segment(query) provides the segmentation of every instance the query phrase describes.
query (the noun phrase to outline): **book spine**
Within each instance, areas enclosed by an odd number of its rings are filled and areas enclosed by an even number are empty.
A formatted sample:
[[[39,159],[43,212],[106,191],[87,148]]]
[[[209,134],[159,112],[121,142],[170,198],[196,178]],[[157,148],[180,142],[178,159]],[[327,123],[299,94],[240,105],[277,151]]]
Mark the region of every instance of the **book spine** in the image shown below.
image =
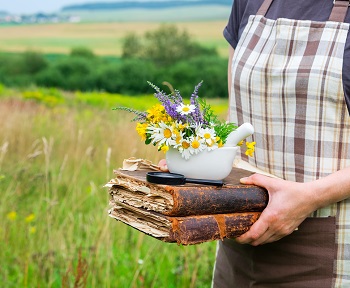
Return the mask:
[[[219,188],[207,187],[193,187],[173,188],[172,194],[174,203],[172,208],[164,212],[165,215],[172,216],[206,215],[211,214],[237,213],[240,212],[261,212],[266,206],[268,202],[268,192],[263,188],[255,186],[245,186],[242,185],[234,187]]]
[[[261,213],[257,212],[253,212],[249,213],[239,213],[225,214],[184,217],[167,217],[172,223],[172,228],[169,237],[163,240],[167,242],[177,242],[178,244],[187,245],[197,244],[210,241],[228,238],[235,238],[247,232],[253,224],[259,217]]]

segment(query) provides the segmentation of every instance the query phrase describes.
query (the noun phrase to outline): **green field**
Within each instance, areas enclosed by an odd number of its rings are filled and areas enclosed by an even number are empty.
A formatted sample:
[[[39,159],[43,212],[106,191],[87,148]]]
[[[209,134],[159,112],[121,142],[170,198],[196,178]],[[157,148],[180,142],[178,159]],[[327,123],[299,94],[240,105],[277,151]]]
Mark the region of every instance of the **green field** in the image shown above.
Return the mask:
[[[122,22],[86,23],[71,23],[51,24],[12,26],[0,26],[0,51],[7,52],[20,52],[32,50],[47,54],[48,53],[69,53],[73,47],[85,47],[90,49],[99,55],[106,55],[121,56],[121,51],[123,38],[129,33],[133,32],[140,36],[148,31],[158,29],[160,22]],[[228,52],[228,45],[226,41],[222,36],[222,32],[226,24],[226,20],[209,20],[205,21],[189,21],[173,22],[181,31],[186,30],[193,38],[197,42],[206,47],[215,47],[221,56],[226,56]]]
[[[52,89],[29,88],[23,91],[10,89],[0,86],[0,121],[2,125],[0,132],[0,185],[1,199],[0,214],[2,221],[0,229],[0,257],[1,261],[0,278],[1,287],[173,287],[210,287],[211,276],[215,257],[215,242],[192,246],[179,246],[175,244],[167,244],[140,233],[108,217],[107,213],[109,196],[104,184],[113,177],[112,170],[121,166],[122,160],[131,156],[146,158],[156,162],[164,156],[153,147],[144,145],[140,140],[135,130],[135,123],[130,123],[131,115],[110,110],[115,106],[128,104],[137,109],[145,109],[155,101],[153,96],[132,97],[99,93],[70,93]],[[220,116],[225,118],[226,100],[209,100]]]
[[[199,6],[195,6],[177,7],[161,9],[132,9],[98,10],[80,10],[82,11],[77,10],[61,12],[62,15],[74,15],[80,17],[81,21],[86,22],[138,22],[142,21],[151,22],[164,22],[197,21],[201,21],[224,20],[228,19],[230,11],[230,7],[219,5],[203,5]]]

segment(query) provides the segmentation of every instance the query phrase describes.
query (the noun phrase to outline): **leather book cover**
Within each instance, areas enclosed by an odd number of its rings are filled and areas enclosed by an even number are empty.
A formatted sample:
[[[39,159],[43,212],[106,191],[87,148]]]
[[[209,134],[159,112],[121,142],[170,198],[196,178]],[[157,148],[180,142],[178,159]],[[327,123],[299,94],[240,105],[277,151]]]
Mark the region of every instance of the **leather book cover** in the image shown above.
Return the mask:
[[[123,203],[119,203],[111,200],[111,208],[109,211],[109,216],[159,240],[172,243],[175,242],[182,245],[188,245],[199,244],[205,242],[229,238],[234,238],[239,236],[248,231],[251,225],[259,218],[260,212],[231,213],[225,214],[203,215],[196,215],[184,217],[168,216],[141,208],[137,208]]]
[[[127,204],[134,207],[142,208],[160,213],[164,215],[173,216],[205,215],[212,214],[236,213],[245,212],[260,212],[265,208],[268,202],[268,194],[266,190],[260,187],[249,185],[243,185],[239,183],[239,178],[251,175],[252,173],[241,169],[233,168],[231,173],[224,181],[225,184],[221,187],[193,184],[188,184],[176,186],[164,185],[150,183],[146,181],[146,174],[149,170],[125,171],[118,170],[114,171],[116,177],[107,184],[111,197],[114,201]]]

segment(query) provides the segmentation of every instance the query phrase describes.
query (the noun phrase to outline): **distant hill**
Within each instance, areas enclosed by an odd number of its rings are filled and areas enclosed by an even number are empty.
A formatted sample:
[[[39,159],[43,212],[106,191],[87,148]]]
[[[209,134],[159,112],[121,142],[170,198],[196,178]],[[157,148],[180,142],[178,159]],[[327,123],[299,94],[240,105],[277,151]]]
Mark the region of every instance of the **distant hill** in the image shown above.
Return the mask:
[[[185,7],[190,7],[208,5],[212,5],[219,6],[217,5],[226,6],[232,6],[233,0],[211,0],[185,1],[181,0],[177,1],[155,1],[139,2],[135,1],[115,2],[109,3],[103,2],[89,3],[77,5],[71,5],[62,7],[62,12],[66,12],[78,10],[80,11],[85,10],[110,10],[133,9],[163,9]]]

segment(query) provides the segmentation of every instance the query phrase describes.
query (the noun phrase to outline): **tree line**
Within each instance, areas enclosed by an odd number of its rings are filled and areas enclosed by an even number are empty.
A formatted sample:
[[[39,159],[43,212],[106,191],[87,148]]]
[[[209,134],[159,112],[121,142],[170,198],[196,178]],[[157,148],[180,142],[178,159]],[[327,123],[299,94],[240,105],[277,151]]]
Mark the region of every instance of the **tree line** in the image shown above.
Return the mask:
[[[8,86],[25,87],[31,85],[35,85],[43,87],[57,87],[65,90],[96,91],[133,95],[137,95],[154,92],[146,81],[150,81],[160,87],[163,82],[171,83],[175,88],[180,90],[184,97],[189,97],[193,90],[194,86],[203,80],[203,87],[200,92],[202,97],[227,97],[226,73],[227,69],[227,60],[220,57],[215,49],[206,48],[193,41],[187,31],[179,31],[175,25],[162,25],[158,29],[146,33],[141,37],[134,34],[128,34],[125,38],[123,43],[122,58],[117,58],[96,56],[93,52],[85,48],[73,48],[68,56],[50,59],[45,55],[34,51],[12,54],[0,54],[0,82]]]

